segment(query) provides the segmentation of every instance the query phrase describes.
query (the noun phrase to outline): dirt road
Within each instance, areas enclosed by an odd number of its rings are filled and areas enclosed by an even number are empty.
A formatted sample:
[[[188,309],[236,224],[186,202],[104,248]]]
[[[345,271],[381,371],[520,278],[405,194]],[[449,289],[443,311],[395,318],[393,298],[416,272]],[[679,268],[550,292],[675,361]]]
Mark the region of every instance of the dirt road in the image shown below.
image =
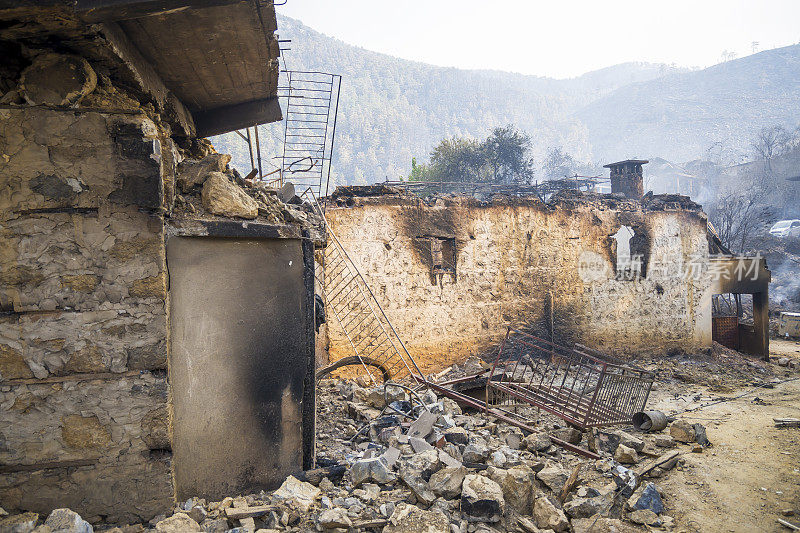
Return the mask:
[[[773,418],[800,417],[800,380],[777,385],[772,389],[760,389],[754,394],[681,415],[684,420],[705,424],[712,446],[701,453],[686,452],[684,469],[672,471],[657,483],[666,492],[668,513],[675,518],[676,531],[691,532],[783,532],[790,531],[777,523],[778,518],[800,525],[800,428],[779,429],[774,426]],[[679,398],[675,397],[676,390],[666,387],[655,392],[649,405],[667,413],[706,403],[721,396],[697,385],[687,395],[685,385]],[[775,356],[800,357],[800,343],[781,341],[775,345]],[[788,372],[777,379],[798,378],[797,371]],[[732,397],[748,390],[740,389],[722,396]],[[796,516],[782,516],[783,510],[792,510]]]

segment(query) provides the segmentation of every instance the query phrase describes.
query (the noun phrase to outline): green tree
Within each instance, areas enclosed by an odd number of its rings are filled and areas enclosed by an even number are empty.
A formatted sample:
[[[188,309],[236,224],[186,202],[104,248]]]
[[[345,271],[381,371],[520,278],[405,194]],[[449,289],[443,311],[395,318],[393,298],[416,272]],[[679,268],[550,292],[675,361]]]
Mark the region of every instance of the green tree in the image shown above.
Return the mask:
[[[542,164],[542,172],[545,178],[549,180],[554,179],[561,179],[574,175],[578,166],[570,154],[569,154],[560,147],[557,147],[549,149]]]
[[[430,171],[428,165],[422,164],[418,164],[416,157],[412,157],[412,169],[410,175],[408,176],[408,180],[414,182],[426,181],[430,181]]]
[[[484,155],[485,163],[488,167],[489,180],[495,183],[530,183],[534,175],[534,166],[533,159],[529,157],[531,142],[530,136],[524,132],[518,130],[512,124],[507,126],[495,128],[486,140],[482,143],[481,148]]]
[[[475,182],[484,180],[485,155],[481,143],[473,139],[455,137],[443,140],[431,151],[430,168],[431,181]]]

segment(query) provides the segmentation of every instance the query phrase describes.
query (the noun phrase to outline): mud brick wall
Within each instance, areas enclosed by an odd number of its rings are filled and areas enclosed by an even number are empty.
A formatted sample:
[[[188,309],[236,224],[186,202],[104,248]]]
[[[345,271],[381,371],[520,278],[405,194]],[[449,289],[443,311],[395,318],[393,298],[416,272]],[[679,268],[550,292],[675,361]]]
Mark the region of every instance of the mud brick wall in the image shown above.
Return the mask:
[[[366,279],[412,355],[429,370],[490,349],[503,337],[507,324],[528,327],[543,337],[565,344],[579,342],[620,355],[672,349],[692,350],[710,345],[710,306],[705,276],[695,279],[678,276],[678,265],[707,260],[706,219],[699,206],[691,209],[656,201],[646,206],[637,200],[621,200],[611,197],[571,198],[544,205],[536,199],[500,200],[485,203],[463,198],[439,199],[431,206],[411,196],[351,198],[327,212],[331,227]],[[650,266],[668,264],[672,268],[650,267],[643,280],[615,279],[616,242],[611,238],[624,224],[647,236]],[[432,273],[429,237],[434,236],[454,245],[454,272]],[[329,329],[331,361],[350,354],[346,338],[332,316]],[[601,266],[601,273],[587,276],[585,270],[587,262]]]
[[[73,508],[89,521],[137,522],[149,519],[173,504],[168,428],[168,390],[166,376],[168,340],[164,222],[165,206],[172,203],[175,151],[171,140],[145,115],[36,108],[0,108],[0,394],[0,500],[7,509],[48,511],[54,502]]]

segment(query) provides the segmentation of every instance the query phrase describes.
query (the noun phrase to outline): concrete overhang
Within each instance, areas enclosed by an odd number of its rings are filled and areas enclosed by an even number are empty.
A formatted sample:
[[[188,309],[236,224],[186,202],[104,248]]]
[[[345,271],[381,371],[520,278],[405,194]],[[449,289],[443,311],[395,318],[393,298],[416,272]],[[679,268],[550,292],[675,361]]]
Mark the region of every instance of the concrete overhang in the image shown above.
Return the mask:
[[[56,44],[63,50],[85,56],[94,64],[100,64],[115,81],[144,93],[165,116],[177,134],[209,136],[256,124],[279,121],[282,117],[277,95],[279,45],[275,32],[277,28],[274,4],[265,0],[0,0],[0,41],[16,42],[33,50]]]

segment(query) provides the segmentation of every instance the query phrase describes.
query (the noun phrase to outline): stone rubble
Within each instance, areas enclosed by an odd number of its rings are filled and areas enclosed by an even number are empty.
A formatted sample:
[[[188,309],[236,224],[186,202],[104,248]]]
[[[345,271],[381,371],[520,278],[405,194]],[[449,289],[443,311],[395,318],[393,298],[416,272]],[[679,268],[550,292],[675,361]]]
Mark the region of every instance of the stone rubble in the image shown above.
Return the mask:
[[[317,469],[288,476],[280,487],[271,492],[231,497],[213,503],[194,497],[147,524],[113,528],[114,533],[195,531],[209,533],[335,532],[362,531],[393,533],[484,533],[508,531],[520,532],[643,531],[647,528],[672,529],[672,519],[666,514],[670,504],[651,480],[666,473],[681,462],[679,453],[689,451],[675,439],[676,429],[647,435],[628,429],[607,428],[585,432],[567,428],[557,418],[540,418],[536,433],[528,434],[479,412],[465,413],[453,402],[428,392],[418,398],[390,389],[362,387],[350,380],[322,379],[318,387],[321,409],[318,432]],[[58,509],[43,522],[35,513],[0,517],[0,531],[93,533],[92,526],[67,509]],[[550,437],[593,444],[603,459],[595,461],[569,452],[552,443]],[[647,450],[664,450],[662,463],[648,473],[636,474],[651,461]],[[570,474],[580,464],[577,483],[567,485]],[[364,420],[358,413],[375,411],[371,420]]]

